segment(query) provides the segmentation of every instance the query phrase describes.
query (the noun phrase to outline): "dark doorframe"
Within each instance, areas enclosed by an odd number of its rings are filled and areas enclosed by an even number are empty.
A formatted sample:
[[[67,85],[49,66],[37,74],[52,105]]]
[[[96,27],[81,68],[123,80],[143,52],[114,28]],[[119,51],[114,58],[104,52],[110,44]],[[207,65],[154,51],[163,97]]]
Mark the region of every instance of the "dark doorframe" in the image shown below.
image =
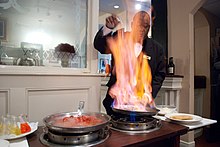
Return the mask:
[[[167,18],[167,0],[151,0],[152,8],[153,6],[152,18],[155,17],[154,22],[153,20],[152,31],[152,38],[160,44],[161,44],[164,49],[167,58],[168,56],[168,35]]]

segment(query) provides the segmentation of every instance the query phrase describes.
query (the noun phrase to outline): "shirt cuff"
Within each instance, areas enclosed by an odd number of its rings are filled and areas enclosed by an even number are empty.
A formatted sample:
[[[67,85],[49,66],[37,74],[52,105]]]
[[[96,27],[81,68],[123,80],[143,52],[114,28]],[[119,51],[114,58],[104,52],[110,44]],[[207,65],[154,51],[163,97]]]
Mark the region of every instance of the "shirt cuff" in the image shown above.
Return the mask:
[[[112,32],[112,29],[107,28],[104,24],[104,27],[102,28],[103,32],[103,36],[105,36],[111,32]]]

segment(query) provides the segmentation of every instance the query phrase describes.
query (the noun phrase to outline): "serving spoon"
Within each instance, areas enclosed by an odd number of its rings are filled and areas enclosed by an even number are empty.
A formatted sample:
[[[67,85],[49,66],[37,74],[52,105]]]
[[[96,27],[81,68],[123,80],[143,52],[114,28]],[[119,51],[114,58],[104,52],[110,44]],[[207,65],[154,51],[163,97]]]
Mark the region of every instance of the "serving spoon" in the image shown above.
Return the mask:
[[[78,107],[78,111],[77,111],[79,116],[81,116],[84,110],[84,107],[85,101],[80,101]]]

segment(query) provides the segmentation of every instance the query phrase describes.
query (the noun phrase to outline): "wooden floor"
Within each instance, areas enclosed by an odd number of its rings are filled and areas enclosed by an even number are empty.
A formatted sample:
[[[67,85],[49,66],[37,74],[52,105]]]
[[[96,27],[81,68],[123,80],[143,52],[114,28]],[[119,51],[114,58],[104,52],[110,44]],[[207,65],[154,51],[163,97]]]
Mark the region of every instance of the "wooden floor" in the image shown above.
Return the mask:
[[[201,136],[195,139],[195,147],[220,147],[220,141],[215,142],[211,143],[207,142],[207,141],[204,135]]]

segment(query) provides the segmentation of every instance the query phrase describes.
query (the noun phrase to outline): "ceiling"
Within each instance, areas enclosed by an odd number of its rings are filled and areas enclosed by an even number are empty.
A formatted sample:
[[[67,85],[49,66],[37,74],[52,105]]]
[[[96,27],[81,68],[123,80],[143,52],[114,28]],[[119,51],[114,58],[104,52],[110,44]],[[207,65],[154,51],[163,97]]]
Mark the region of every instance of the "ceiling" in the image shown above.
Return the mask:
[[[145,4],[148,3],[148,6],[151,2],[151,0],[100,0],[99,8],[100,10],[100,14],[98,15],[103,15],[105,13],[110,13],[117,14],[123,11],[128,9],[132,9],[136,3],[142,3],[144,2]],[[211,13],[219,18],[220,18],[220,0],[206,0],[206,2],[202,7]],[[120,6],[119,9],[116,9],[112,6],[116,5],[116,4]]]
[[[72,21],[71,17],[76,16],[78,10],[79,11],[86,11],[86,0],[0,0],[0,17],[6,17],[10,15],[17,16],[23,16],[33,18],[40,22],[51,21],[51,20],[62,21]]]
[[[207,0],[206,2],[202,7],[211,13],[216,16],[220,19],[220,0]]]
[[[51,15],[49,14],[54,10],[53,14],[54,13],[62,13],[57,11],[59,11],[68,10],[65,8],[72,8],[70,4],[74,2],[71,0],[64,0],[66,1],[60,0],[11,0],[0,0],[0,5],[3,11],[9,10],[13,11],[12,10],[8,8],[13,7],[17,10],[13,12],[15,13],[19,12],[23,13],[27,13],[27,8],[31,8],[38,7],[38,9],[37,10],[43,13],[47,13],[47,15]],[[105,13],[110,13],[117,14],[123,11],[127,10],[131,11],[135,9],[134,8],[135,4],[139,3],[140,4],[145,8],[149,8],[151,3],[151,0],[100,0],[99,7],[100,11],[99,15],[103,15]],[[220,0],[206,0],[206,2],[202,7],[211,13],[219,18],[220,18]],[[119,5],[120,7],[116,10],[113,6],[115,5]],[[61,17],[61,14],[56,14],[56,15]]]
[[[151,4],[151,0],[100,0],[99,3],[99,15],[104,15],[102,14],[108,13],[117,14],[122,12],[126,10],[133,11],[135,10],[135,6],[136,4],[140,4],[142,6],[141,10],[144,9],[148,10]],[[116,8],[115,10],[114,5],[118,5],[119,7],[117,10]]]
[[[106,13],[112,13],[117,14],[123,11],[124,11],[126,6],[125,7],[125,2],[122,0],[100,0],[99,5],[99,15],[102,15]],[[117,9],[114,8],[114,5],[118,5],[121,6]]]

